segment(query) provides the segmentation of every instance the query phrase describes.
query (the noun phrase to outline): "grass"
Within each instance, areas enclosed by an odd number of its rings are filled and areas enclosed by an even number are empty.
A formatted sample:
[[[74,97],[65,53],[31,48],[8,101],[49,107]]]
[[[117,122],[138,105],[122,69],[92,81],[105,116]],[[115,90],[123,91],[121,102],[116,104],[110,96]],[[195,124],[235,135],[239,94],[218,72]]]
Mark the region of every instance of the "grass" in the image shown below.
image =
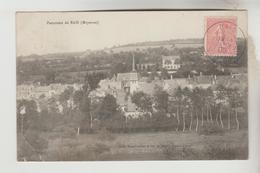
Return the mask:
[[[63,161],[73,160],[148,160],[218,160],[247,159],[248,152],[248,136],[247,131],[242,130],[240,131],[231,131],[219,134],[203,135],[193,132],[164,132],[142,133],[120,134],[107,134],[110,132],[104,131],[97,134],[84,134],[71,138],[49,138],[48,142],[49,142],[48,148],[45,152],[45,160],[65,160]]]

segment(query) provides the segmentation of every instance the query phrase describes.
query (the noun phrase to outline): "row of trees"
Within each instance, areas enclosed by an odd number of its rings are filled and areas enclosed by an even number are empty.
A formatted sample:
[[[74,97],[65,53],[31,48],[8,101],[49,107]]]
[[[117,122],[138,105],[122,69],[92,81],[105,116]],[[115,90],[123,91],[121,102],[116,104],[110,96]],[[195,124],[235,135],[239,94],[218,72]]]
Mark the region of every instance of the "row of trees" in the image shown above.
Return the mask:
[[[48,108],[40,110],[42,112],[37,112],[36,102],[23,100],[18,102],[17,111],[18,130],[22,133],[28,128],[37,128],[41,130],[50,130],[59,125],[71,127],[76,130],[78,134],[82,131],[86,131],[102,128],[106,128],[119,131],[124,129],[139,128],[148,130],[154,128],[165,128],[172,129],[179,131],[193,130],[197,132],[199,128],[209,124],[218,126],[223,129],[230,129],[234,127],[238,130],[243,126],[247,126],[246,117],[247,119],[247,90],[241,91],[236,88],[227,88],[221,85],[213,90],[210,88],[205,89],[199,88],[190,89],[177,87],[171,94],[158,87],[153,96],[147,94],[143,92],[136,92],[131,97],[132,102],[136,104],[138,108],[138,112],[143,115],[136,119],[126,117],[117,104],[116,99],[113,95],[107,95],[102,99],[92,99],[89,92],[93,91],[89,85],[85,85],[82,90],[75,91],[70,87],[62,93],[58,99],[52,98],[48,100]],[[57,100],[64,107],[60,113],[57,107]],[[73,99],[73,106],[67,103]],[[26,107],[26,111],[20,111]],[[46,127],[43,126],[46,121]]]
[[[188,130],[193,130],[198,131],[199,126],[203,127],[205,124],[209,124],[216,125],[223,129],[226,128],[231,130],[232,118],[235,120],[235,126],[238,131],[240,127],[239,115],[245,115],[242,119],[246,119],[247,107],[247,90],[243,91],[240,91],[236,88],[227,88],[221,85],[214,90],[214,91],[210,88],[205,89],[199,88],[190,89],[188,88],[183,88],[178,87],[174,92],[169,94],[165,91],[159,90],[155,93],[154,97],[148,95],[142,92],[135,93],[132,98],[133,102],[138,106],[140,110],[144,112],[148,112],[154,114],[160,114],[161,118],[163,116],[173,117],[176,123],[174,125],[176,131],[182,130],[183,131]]]

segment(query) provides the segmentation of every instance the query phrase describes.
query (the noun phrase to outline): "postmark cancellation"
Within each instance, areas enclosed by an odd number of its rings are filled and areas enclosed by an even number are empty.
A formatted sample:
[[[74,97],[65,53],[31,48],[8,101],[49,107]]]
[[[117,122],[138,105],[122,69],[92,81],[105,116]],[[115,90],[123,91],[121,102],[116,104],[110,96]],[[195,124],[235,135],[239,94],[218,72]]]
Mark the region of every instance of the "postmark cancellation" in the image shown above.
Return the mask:
[[[206,56],[225,56],[232,57],[237,55],[237,18],[235,17],[207,17],[205,18],[206,22],[205,29],[204,48],[204,52]]]

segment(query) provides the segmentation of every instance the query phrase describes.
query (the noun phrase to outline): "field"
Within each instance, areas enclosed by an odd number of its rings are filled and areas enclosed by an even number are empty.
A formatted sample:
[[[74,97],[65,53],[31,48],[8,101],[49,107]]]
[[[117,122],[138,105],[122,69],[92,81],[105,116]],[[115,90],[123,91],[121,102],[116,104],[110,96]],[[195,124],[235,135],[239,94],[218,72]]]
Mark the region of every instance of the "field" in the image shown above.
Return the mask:
[[[223,134],[203,135],[193,132],[167,132],[120,134],[112,134],[106,131],[103,131],[97,134],[84,134],[71,138],[57,138],[49,139],[49,146],[43,154],[43,159],[52,161],[59,160],[69,161],[74,160],[93,160],[163,160],[210,160],[219,159],[223,160],[242,159],[248,159],[248,137],[247,131],[241,130],[239,131],[234,131],[226,132]]]

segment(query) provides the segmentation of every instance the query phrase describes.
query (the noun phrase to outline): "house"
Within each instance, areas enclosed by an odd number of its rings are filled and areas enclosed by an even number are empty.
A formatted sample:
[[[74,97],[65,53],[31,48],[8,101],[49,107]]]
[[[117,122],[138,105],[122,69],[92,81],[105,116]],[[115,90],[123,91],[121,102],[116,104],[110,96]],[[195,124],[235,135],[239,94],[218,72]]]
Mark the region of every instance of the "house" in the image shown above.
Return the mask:
[[[150,63],[146,62],[148,63],[142,63],[136,64],[137,68],[137,70],[143,71],[144,70],[150,71],[156,64],[154,63]]]
[[[200,87],[205,89],[210,87],[215,84],[216,84],[216,76],[210,75],[203,75],[201,72],[199,76],[193,76],[191,79],[189,76],[188,80],[190,85],[194,87]]]
[[[113,79],[104,79],[100,81],[99,84],[100,88],[103,90],[114,89],[118,90],[122,89],[122,86],[121,81],[117,81]]]
[[[167,69],[165,70],[170,70],[177,71],[181,66],[180,61],[180,57],[178,56],[162,56],[162,68]]]
[[[45,86],[39,85],[18,85],[17,88],[17,99],[25,99],[29,100],[38,99],[43,96],[49,98],[55,95],[60,95],[66,89],[70,87],[71,87],[75,90],[78,90],[82,88],[82,84],[72,84],[74,85],[66,84],[52,84],[48,85],[43,85]]]
[[[116,77],[117,84],[120,84],[120,87],[117,87],[117,89],[122,89],[126,92],[131,94],[136,91],[138,87],[138,83],[139,77],[137,72],[131,72],[127,73],[118,73],[117,75],[117,79]]]
[[[139,83],[137,91],[140,91],[150,95],[152,95],[156,92],[156,88],[163,88],[163,81],[161,80],[154,80],[151,82],[145,82],[147,81],[139,82]]]
[[[186,78],[175,78],[177,79],[165,80],[164,79],[163,88],[163,89],[169,93],[174,93],[175,89],[179,87],[183,89],[184,88],[186,87],[189,88],[193,87],[191,86]]]

